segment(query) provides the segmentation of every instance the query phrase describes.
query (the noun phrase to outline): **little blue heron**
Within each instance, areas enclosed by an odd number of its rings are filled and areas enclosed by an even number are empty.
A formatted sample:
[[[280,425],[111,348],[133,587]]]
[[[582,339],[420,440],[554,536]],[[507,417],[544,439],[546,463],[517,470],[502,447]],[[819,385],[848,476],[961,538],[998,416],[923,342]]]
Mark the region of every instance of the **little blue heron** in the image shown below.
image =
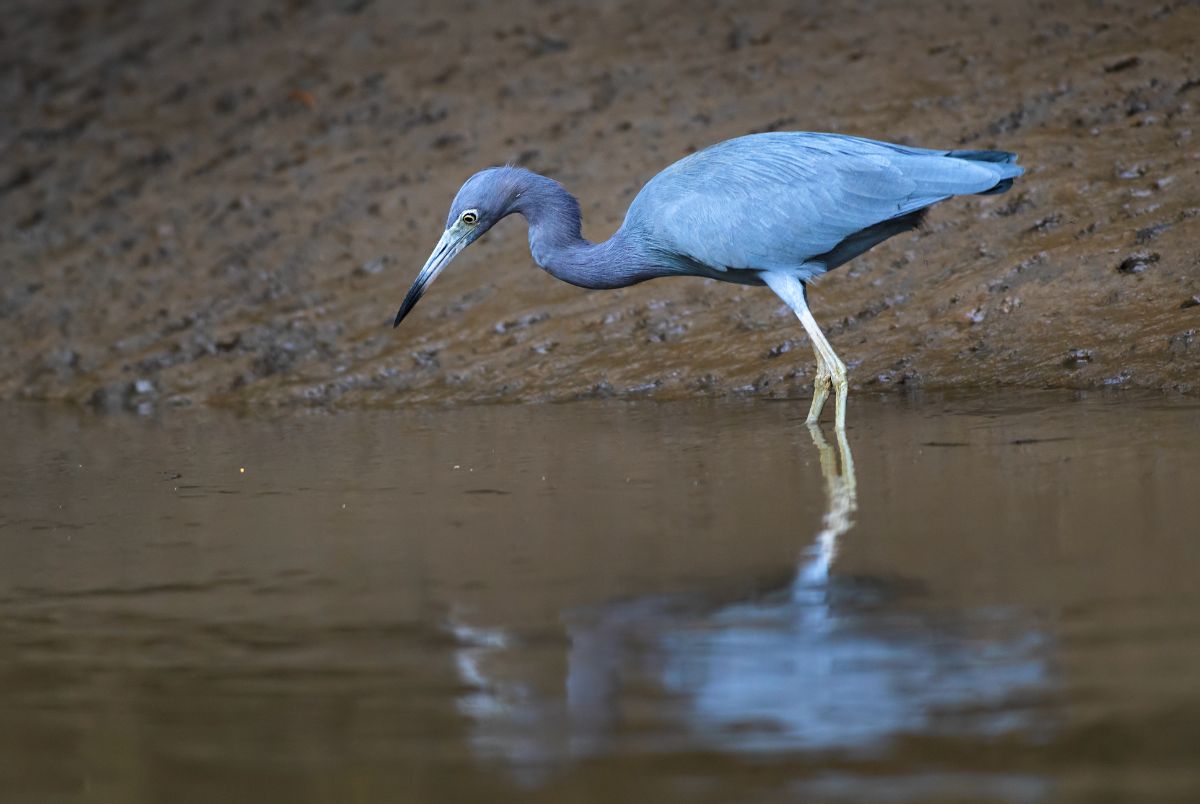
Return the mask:
[[[558,182],[514,165],[488,168],[467,179],[452,202],[445,231],[405,297],[394,321],[398,326],[430,284],[454,257],[508,214],[520,213],[528,220],[530,251],[537,264],[556,278],[587,289],[615,289],[659,277],[685,275],[770,287],[796,314],[813,344],[817,368],[808,422],[817,422],[831,387],[836,391],[836,429],[844,430],[847,389],[846,369],[808,310],[806,284],[894,235],[917,228],[931,205],[956,195],[1002,193],[1023,173],[1014,153],[988,150],[931,150],[830,133],[775,132],[749,135],[725,141],[681,159],[651,179],[635,197],[620,228],[605,242],[594,244],[582,239],[580,205]]]

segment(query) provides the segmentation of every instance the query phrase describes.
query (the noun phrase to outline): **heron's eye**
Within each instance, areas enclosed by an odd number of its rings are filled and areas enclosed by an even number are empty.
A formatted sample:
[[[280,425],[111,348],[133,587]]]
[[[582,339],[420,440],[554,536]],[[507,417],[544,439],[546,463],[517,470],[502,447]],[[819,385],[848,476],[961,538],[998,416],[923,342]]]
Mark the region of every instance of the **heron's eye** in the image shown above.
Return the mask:
[[[478,213],[474,211],[466,211],[461,216],[461,220],[464,224],[473,225],[477,223],[479,219]]]

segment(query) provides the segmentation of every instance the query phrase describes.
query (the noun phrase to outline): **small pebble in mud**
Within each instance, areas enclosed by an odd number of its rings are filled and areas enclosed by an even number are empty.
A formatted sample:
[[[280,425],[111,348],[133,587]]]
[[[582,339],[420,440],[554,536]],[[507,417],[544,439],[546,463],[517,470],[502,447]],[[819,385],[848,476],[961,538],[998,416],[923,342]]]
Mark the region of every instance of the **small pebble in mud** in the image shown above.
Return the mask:
[[[1139,229],[1135,232],[1135,242],[1139,245],[1144,245],[1157,237],[1164,231],[1170,228],[1170,223],[1163,223]]]
[[[1139,274],[1145,271],[1148,266],[1159,261],[1160,255],[1154,252],[1137,252],[1124,259],[1118,266],[1116,270],[1120,273],[1129,274]]]
[[[1103,68],[1105,73],[1112,73],[1119,72],[1139,66],[1141,62],[1140,56],[1132,55],[1106,65]]]
[[[1062,219],[1061,213],[1053,213],[1038,220],[1025,231],[1030,232],[1043,232],[1057,227],[1061,223]]]
[[[533,31],[524,44],[529,55],[536,57],[568,50],[571,42]]]
[[[426,349],[413,352],[411,355],[415,366],[419,368],[440,368],[440,362],[438,358],[439,349]]]
[[[354,274],[360,276],[375,275],[381,273],[389,262],[389,258],[385,256],[368,260],[354,270]]]
[[[1168,341],[1168,351],[1174,354],[1182,354],[1190,350],[1197,341],[1197,329],[1190,329],[1170,337]]]
[[[1092,362],[1094,356],[1092,351],[1088,349],[1070,349],[1062,364],[1067,368],[1078,368],[1083,365]]]
[[[1200,306],[1200,294],[1197,294],[1186,300],[1180,305],[1180,309],[1187,309],[1193,307]]]
[[[771,359],[778,357],[790,351],[801,343],[794,339],[790,339],[784,341],[770,349],[766,354],[766,358]]]
[[[522,315],[516,319],[499,322],[493,326],[493,331],[497,334],[503,334],[511,330],[522,329],[546,320],[550,317],[548,313],[544,312]]]
[[[1022,261],[1016,265],[1016,271],[1019,273],[1038,266],[1045,262],[1047,258],[1047,252],[1041,251]]]

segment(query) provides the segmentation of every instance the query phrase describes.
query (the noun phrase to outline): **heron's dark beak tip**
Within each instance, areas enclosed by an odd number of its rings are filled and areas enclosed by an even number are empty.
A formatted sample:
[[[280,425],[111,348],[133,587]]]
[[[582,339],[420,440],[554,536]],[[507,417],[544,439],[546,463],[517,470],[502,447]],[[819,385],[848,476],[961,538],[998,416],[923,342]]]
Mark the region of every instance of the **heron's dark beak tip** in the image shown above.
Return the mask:
[[[393,324],[393,328],[398,327],[401,322],[408,314],[419,300],[423,294],[425,283],[418,280],[410,290],[403,301],[395,317]]]

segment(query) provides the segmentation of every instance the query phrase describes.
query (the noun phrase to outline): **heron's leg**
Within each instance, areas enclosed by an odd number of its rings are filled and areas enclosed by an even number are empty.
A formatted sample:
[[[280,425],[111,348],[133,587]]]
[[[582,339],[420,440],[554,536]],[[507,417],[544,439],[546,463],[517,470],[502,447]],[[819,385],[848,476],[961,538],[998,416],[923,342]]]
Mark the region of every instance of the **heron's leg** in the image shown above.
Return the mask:
[[[820,413],[828,393],[828,386],[832,384],[836,397],[835,428],[840,431],[845,429],[846,402],[848,385],[845,365],[837,356],[810,311],[806,299],[805,286],[801,280],[790,274],[772,271],[762,271],[760,277],[795,313],[808,334],[818,358],[818,380],[822,378],[823,370],[828,373],[829,379],[825,384],[814,384],[814,398],[808,421],[815,422]]]

